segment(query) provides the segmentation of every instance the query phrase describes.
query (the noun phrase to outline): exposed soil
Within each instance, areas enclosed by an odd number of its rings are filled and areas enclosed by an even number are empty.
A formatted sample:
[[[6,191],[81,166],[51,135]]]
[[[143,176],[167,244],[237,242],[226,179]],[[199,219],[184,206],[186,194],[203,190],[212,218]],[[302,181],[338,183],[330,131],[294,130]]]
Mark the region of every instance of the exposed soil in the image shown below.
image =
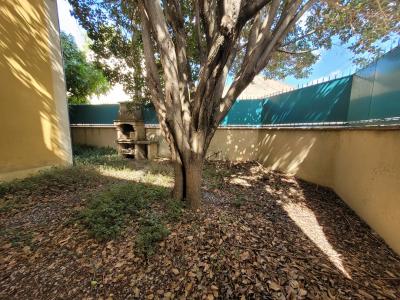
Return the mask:
[[[194,299],[400,299],[400,258],[356,215],[330,190],[273,172],[268,172],[256,163],[229,164],[225,163],[212,163],[206,167],[203,186],[204,206],[197,212],[185,211],[178,222],[167,224],[171,233],[158,247],[154,255],[147,257],[135,250],[135,239],[137,232],[137,220],[132,220],[118,239],[107,242],[98,242],[90,237],[84,228],[72,221],[74,213],[85,206],[87,195],[101,189],[108,182],[116,179],[107,178],[84,185],[66,189],[62,185],[57,192],[34,194],[9,194],[1,201],[17,201],[22,202],[0,211],[0,299],[134,299],[185,298]]]

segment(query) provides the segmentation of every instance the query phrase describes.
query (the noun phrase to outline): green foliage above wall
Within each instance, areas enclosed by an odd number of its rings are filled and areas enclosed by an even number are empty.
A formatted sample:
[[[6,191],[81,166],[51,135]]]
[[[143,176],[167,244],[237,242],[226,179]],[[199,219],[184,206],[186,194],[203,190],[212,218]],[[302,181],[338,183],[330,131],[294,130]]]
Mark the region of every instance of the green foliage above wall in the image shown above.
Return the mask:
[[[92,62],[87,61],[85,53],[79,50],[72,36],[62,32],[61,35],[61,44],[63,53],[63,57],[67,92],[68,102],[71,104],[83,104],[88,103],[88,97],[94,94],[99,95],[106,92],[110,89],[110,85],[102,70]]]

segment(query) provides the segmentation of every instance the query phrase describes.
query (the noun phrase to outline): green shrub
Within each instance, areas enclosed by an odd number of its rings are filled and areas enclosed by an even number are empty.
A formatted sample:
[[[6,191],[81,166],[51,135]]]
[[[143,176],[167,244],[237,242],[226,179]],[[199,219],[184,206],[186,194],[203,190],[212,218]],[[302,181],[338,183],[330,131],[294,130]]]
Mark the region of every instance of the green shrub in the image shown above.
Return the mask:
[[[139,183],[120,183],[113,185],[108,189],[92,196],[87,207],[80,213],[78,217],[88,230],[93,237],[100,240],[107,240],[116,237],[120,232],[128,215],[133,216],[139,216],[143,210],[149,208],[150,202],[164,199],[168,194],[168,190],[164,188],[150,186]]]
[[[73,145],[74,161],[75,165],[95,165],[106,166],[118,169],[123,169],[127,167],[127,159],[121,156],[119,156],[116,150],[112,148],[108,147],[99,147],[87,146]]]
[[[147,256],[154,254],[158,242],[159,242],[166,238],[170,233],[168,229],[162,224],[158,217],[154,216],[149,216],[141,220],[140,228],[136,240],[136,244],[140,252]]]
[[[101,177],[93,168],[80,166],[82,167],[71,167],[67,168],[63,167],[56,167],[40,172],[36,175],[22,179],[14,180],[10,182],[0,183],[0,197],[4,196],[4,195],[13,193],[13,194],[17,193],[21,196],[33,194],[36,195],[40,195],[44,193],[49,194],[58,194],[64,190],[78,189],[84,186],[89,186],[99,182],[98,181]]]
[[[183,211],[183,203],[184,202],[173,199],[171,199],[167,201],[166,206],[167,210],[166,214],[166,218],[171,221],[178,221],[182,215]]]
[[[88,157],[88,158],[92,157],[108,155],[116,155],[117,151],[114,149],[110,147],[99,147],[83,145],[73,145],[73,154],[74,156],[83,157]]]
[[[245,197],[241,196],[237,196],[239,197],[234,198],[233,202],[233,206],[237,208],[239,208],[244,204],[246,200]]]
[[[1,229],[0,232],[0,238],[3,238],[9,242],[10,242],[13,247],[17,247],[30,246],[32,245],[33,234],[30,232],[25,230],[19,229]]]
[[[90,207],[81,212],[80,216],[79,216],[83,223],[88,229],[90,234],[95,238],[99,240],[105,240],[109,239],[114,238],[118,235],[124,223],[125,218],[125,214],[120,203],[113,202],[113,199],[107,199],[106,197],[102,197],[93,201]]]
[[[223,169],[216,164],[214,163],[206,163],[203,172],[203,176],[207,184],[210,189],[220,188],[224,183],[224,178],[228,177],[229,176],[229,172],[228,171]]]

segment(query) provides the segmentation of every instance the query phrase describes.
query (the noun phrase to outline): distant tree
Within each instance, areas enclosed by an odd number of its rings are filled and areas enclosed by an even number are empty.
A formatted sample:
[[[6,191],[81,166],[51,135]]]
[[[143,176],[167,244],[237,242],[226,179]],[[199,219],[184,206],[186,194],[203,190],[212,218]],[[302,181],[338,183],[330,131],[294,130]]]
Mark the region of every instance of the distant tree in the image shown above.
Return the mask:
[[[100,67],[94,63],[87,60],[84,52],[78,49],[73,37],[74,36],[61,32],[61,44],[63,52],[63,57],[67,91],[68,102],[71,104],[83,104],[88,103],[88,97],[94,94],[99,95],[108,91],[110,87],[110,85],[107,78]]]
[[[93,41],[92,49],[99,57],[108,58],[115,57],[121,64],[122,68],[118,70],[123,80],[140,94],[146,94],[146,90],[134,80],[146,74],[148,91],[157,113],[162,131],[170,147],[175,165],[175,178],[174,197],[187,200],[190,207],[197,208],[201,203],[201,182],[204,159],[209,145],[220,122],[228,112],[237,98],[259,72],[269,77],[306,76],[318,58],[318,49],[331,48],[333,38],[349,44],[355,59],[366,53],[374,54],[378,49],[375,42],[400,32],[400,6],[398,0],[179,0],[112,0],[104,1],[82,0],[70,0],[74,13]],[[234,79],[226,94],[222,93],[228,76]],[[143,65],[144,72],[138,72]]]

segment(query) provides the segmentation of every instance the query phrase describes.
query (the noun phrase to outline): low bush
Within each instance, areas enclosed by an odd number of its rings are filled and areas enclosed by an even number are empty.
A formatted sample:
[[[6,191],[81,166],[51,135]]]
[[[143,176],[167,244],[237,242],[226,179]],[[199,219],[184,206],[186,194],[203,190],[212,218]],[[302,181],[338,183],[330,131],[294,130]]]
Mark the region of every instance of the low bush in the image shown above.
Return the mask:
[[[127,159],[119,155],[115,149],[108,147],[99,147],[87,146],[73,145],[74,161],[75,165],[91,165],[104,166],[111,167],[117,169],[123,169],[127,167]]]
[[[126,220],[127,216],[140,216],[143,210],[149,207],[151,202],[168,198],[168,190],[164,188],[160,187],[151,186],[139,183],[121,183],[114,184],[106,190],[92,196],[87,207],[79,213],[78,217],[88,230],[93,237],[100,240],[107,240],[116,237],[120,232]]]
[[[1,229],[0,232],[0,238],[1,238],[10,243],[14,247],[18,247],[31,246],[32,244],[33,234],[30,232],[25,230],[19,229]]]
[[[136,244],[139,251],[143,254],[147,256],[153,255],[155,251],[157,244],[168,236],[170,232],[162,223],[159,218],[153,215],[151,215],[142,219],[140,223],[140,228],[136,240]]]
[[[167,201],[166,206],[166,216],[167,220],[176,222],[177,221],[179,220],[182,215],[183,211],[183,203],[184,202],[173,199],[171,199]]]
[[[246,200],[245,197],[241,196],[239,196],[233,199],[233,206],[237,208],[239,208],[244,204]]]
[[[7,194],[18,194],[17,196],[24,196],[32,194],[36,195],[40,195],[44,193],[48,194],[58,194],[62,191],[68,191],[72,189],[78,189],[84,186],[89,186],[94,184],[101,180],[101,176],[93,168],[80,166],[81,167],[56,167],[40,172],[36,175],[23,179],[14,180],[10,182],[0,183],[0,197],[1,197]]]
[[[229,176],[229,172],[227,170],[223,169],[217,164],[206,163],[203,170],[203,177],[207,185],[210,189],[220,188],[224,183],[225,178]]]

